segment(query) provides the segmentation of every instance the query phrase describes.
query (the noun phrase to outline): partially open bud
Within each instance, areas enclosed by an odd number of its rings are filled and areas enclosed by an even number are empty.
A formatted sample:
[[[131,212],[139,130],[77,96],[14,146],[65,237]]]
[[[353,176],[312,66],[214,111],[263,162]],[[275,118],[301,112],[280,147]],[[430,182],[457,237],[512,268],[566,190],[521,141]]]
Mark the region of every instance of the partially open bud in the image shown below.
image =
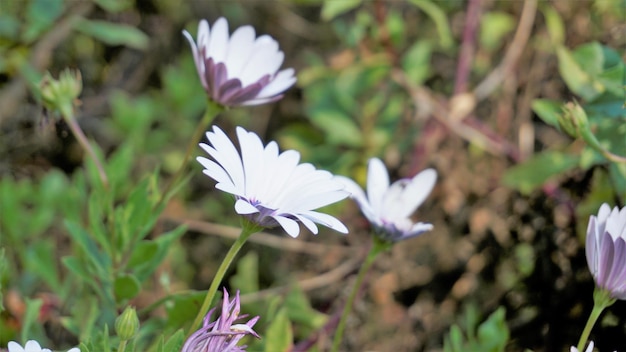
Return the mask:
[[[118,337],[123,341],[127,341],[133,338],[137,333],[139,329],[139,320],[135,308],[128,306],[122,313],[115,321],[115,329]]]
[[[82,91],[82,78],[79,70],[66,69],[61,72],[58,79],[54,79],[48,71],[44,76],[39,84],[42,99],[46,108],[53,111],[58,111],[65,116],[70,113],[70,110],[74,105]]]

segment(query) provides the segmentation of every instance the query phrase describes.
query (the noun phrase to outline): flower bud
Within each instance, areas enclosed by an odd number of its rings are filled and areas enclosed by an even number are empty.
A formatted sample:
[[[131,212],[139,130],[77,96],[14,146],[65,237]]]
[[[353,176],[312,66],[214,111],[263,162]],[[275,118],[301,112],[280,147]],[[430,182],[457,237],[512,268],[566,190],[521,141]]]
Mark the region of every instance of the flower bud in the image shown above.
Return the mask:
[[[139,327],[139,320],[135,308],[128,306],[122,313],[115,321],[115,329],[118,337],[123,341],[127,341],[133,338],[137,334]]]
[[[589,126],[587,117],[585,112],[583,108],[577,103],[568,102],[563,108],[563,114],[559,115],[558,122],[560,126],[566,133],[575,138],[577,138],[581,136],[583,130],[587,130]]]
[[[50,73],[46,73],[39,84],[40,91],[45,107],[50,110],[56,110],[60,112],[64,115],[67,115],[82,91],[82,78],[79,70],[75,70],[66,69],[60,73],[58,80],[55,80]]]

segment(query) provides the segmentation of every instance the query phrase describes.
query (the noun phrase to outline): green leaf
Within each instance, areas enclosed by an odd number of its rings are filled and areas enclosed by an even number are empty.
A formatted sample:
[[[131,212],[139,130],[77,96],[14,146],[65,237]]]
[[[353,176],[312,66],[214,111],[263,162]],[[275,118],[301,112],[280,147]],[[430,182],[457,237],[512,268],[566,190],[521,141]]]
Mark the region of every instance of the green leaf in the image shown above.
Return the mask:
[[[505,36],[515,28],[516,21],[510,14],[502,12],[491,11],[482,15],[480,22],[480,42],[486,49],[491,50],[497,49],[502,43]]]
[[[431,68],[430,63],[432,52],[432,44],[425,40],[419,40],[410,47],[402,59],[402,66],[408,78],[413,84],[420,85],[431,75]]]
[[[114,284],[114,292],[116,299],[118,303],[134,298],[141,290],[141,285],[138,279],[134,275],[130,274],[123,274],[115,278]]]
[[[565,172],[578,166],[579,157],[555,151],[546,151],[535,156],[523,163],[516,165],[505,172],[502,181],[505,185],[514,188],[524,194],[528,194],[541,186],[551,179],[560,175]]]
[[[285,352],[290,351],[293,344],[293,333],[291,323],[288,318],[287,312],[285,308],[280,310],[271,322],[265,334],[265,352]]]
[[[149,37],[141,31],[133,27],[122,24],[117,24],[104,21],[81,19],[75,23],[75,29],[85,34],[93,37],[109,45],[124,45],[133,48],[143,50],[147,49],[149,44]]]
[[[342,112],[335,110],[326,110],[322,111],[317,111],[312,117],[312,121],[316,126],[325,131],[327,139],[327,142],[336,145],[343,145],[353,147],[360,147],[363,143],[363,137],[359,128],[351,118]]]
[[[327,316],[312,308],[308,298],[299,286],[293,286],[285,300],[285,306],[287,309],[289,319],[294,322],[300,324],[304,327],[309,328],[309,333],[320,328],[327,322]],[[302,331],[305,336],[308,331]]]
[[[546,99],[535,99],[532,103],[532,110],[546,123],[556,128],[560,129],[558,120],[563,111],[562,108],[562,103]]]
[[[27,248],[26,259],[25,263],[27,272],[34,273],[57,293],[61,292],[61,283],[56,264],[55,249],[51,241],[37,241]]]
[[[448,17],[444,11],[434,2],[426,0],[410,0],[411,3],[426,13],[435,23],[438,32],[440,37],[440,43],[443,48],[451,48],[454,42],[449,23],[448,22]]]
[[[618,197],[621,201],[623,205],[626,200],[626,164],[622,163],[612,163],[609,167],[609,174],[612,181],[615,192]]]
[[[231,287],[236,287],[242,294],[255,292],[259,291],[258,264],[259,261],[257,252],[251,251],[237,261],[237,268],[236,275],[232,276],[230,280]]]
[[[185,335],[182,329],[178,329],[176,333],[169,338],[163,347],[163,351],[165,352],[172,351],[178,351],[182,348],[184,341]]]
[[[601,93],[592,84],[592,80],[589,74],[585,72],[579,63],[575,59],[571,52],[563,46],[559,46],[557,49],[557,55],[559,62],[559,72],[569,89],[586,100],[591,101]]]
[[[551,39],[553,45],[560,45],[564,44],[565,30],[563,22],[558,12],[546,2],[547,5],[540,7],[545,19],[547,29]]]
[[[26,14],[26,19],[27,25],[24,26],[25,30],[22,35],[23,40],[26,42],[30,42],[36,39],[47,29],[53,24],[55,20],[61,16],[63,12],[64,4],[63,0],[33,0],[28,2],[28,6]]]
[[[322,6],[321,15],[322,19],[328,21],[342,14],[354,9],[359,6],[360,6],[363,0],[326,0]]]
[[[129,8],[133,5],[133,0],[93,0],[96,4],[108,12],[115,13],[120,12]]]
[[[483,351],[488,352],[499,352],[504,351],[504,349],[509,337],[509,331],[505,319],[505,309],[501,307],[489,316],[489,317],[484,323],[479,326],[478,331],[478,339]]]
[[[73,273],[86,282],[92,285],[96,285],[95,278],[92,274],[78,258],[74,256],[66,256],[61,259],[62,263]]]
[[[101,251],[91,237],[89,233],[80,226],[72,221],[66,220],[64,222],[72,239],[85,253],[86,260],[93,265],[94,273],[101,277],[106,277],[110,271],[111,267],[111,260],[107,255]]]
[[[42,299],[25,299],[26,310],[24,314],[21,330],[20,339],[23,341],[27,341],[32,334],[33,336],[32,330],[36,324],[38,319],[43,302]]]
[[[143,263],[138,262],[142,255],[148,255],[152,249],[148,249],[147,246],[153,246],[149,245],[141,244],[134,250],[130,260],[133,264],[133,272],[140,282],[144,282],[156,269],[164,260],[173,242],[182,236],[186,230],[186,226],[182,225],[168,232],[159,235],[158,239],[151,241],[158,246],[157,252],[152,255],[149,260]],[[139,251],[136,256],[135,251]]]

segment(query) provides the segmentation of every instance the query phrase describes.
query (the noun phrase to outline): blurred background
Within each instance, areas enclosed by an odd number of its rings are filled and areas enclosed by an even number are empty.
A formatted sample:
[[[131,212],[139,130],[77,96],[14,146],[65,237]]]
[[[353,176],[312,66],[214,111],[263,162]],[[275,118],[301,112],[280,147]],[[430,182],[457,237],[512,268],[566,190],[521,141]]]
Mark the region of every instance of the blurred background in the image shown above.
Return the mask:
[[[124,171],[117,175],[121,195],[156,167],[163,186],[182,161],[188,139],[203,114],[206,96],[198,80],[189,46],[180,32],[185,29],[195,36],[199,19],[228,18],[231,32],[240,25],[253,25],[257,33],[274,36],[285,55],[284,67],[295,67],[299,82],[276,104],[226,110],[214,122],[230,134],[238,124],[301,154],[304,161],[364,183],[367,159],[380,156],[389,168],[393,181],[432,166],[440,176],[435,190],[417,212],[416,219],[434,224],[434,231],[396,245],[374,264],[348,322],[344,347],[350,351],[441,351],[453,323],[467,334],[502,305],[510,337],[506,351],[565,351],[576,344],[592,306],[593,282],[584,256],[584,237],[589,215],[595,214],[602,202],[623,206],[626,199],[626,168],[611,164],[585,145],[546,122],[560,114],[562,104],[575,100],[584,105],[615,153],[626,152],[626,117],[623,92],[626,33],[625,1],[366,0],[197,1],[151,0],[0,0],[0,240],[7,260],[1,274],[4,310],[0,314],[0,345],[5,345],[21,327],[28,297],[44,297],[39,317],[43,336],[60,345],[75,343],[77,338],[60,318],[72,310],[56,293],[67,274],[59,259],[72,251],[62,219],[82,211],[84,196],[75,191],[76,173],[83,169],[84,154],[64,122],[44,112],[36,87],[45,70],[56,76],[67,66],[82,73],[83,91],[77,113],[79,124],[108,160],[115,160]],[[346,237],[325,229],[317,237],[306,232],[294,240],[277,231],[253,237],[228,275],[230,289],[241,289],[248,311],[257,315],[269,297],[282,295],[296,282],[313,308],[301,317],[292,317],[296,350],[329,345],[335,321],[371,241],[368,226],[354,204],[347,200],[329,209],[352,229]],[[141,309],[176,291],[206,289],[232,239],[230,226],[238,226],[229,197],[217,191],[195,164],[193,176],[167,207],[155,229],[170,229],[185,222],[189,229],[170,248],[167,258],[131,303]],[[626,303],[618,302],[604,314],[591,335],[601,352],[626,348]],[[594,79],[577,84],[580,71]],[[156,309],[154,315],[174,317]]]

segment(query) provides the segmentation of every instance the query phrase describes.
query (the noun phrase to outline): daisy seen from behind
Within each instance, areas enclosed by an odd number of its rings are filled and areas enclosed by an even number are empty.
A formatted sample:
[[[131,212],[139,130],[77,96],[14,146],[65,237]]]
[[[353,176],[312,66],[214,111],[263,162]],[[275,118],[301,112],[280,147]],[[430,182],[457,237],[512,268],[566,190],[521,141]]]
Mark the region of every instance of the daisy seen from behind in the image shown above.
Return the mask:
[[[230,36],[228,24],[225,18],[221,17],[211,27],[205,19],[199,22],[196,42],[186,30],[182,32],[190,43],[197,71],[202,84],[210,99],[223,106],[260,105],[278,100],[282,97],[282,93],[296,82],[295,71],[291,68],[279,71],[284,59],[284,53],[279,50],[278,42],[268,35],[257,36],[253,27],[248,25],[237,28]]]
[[[435,185],[437,174],[434,169],[427,169],[410,178],[404,178],[390,184],[388,172],[383,162],[377,158],[371,158],[368,163],[367,184],[367,195],[359,185],[351,179],[343,176],[337,176],[338,180],[345,184],[347,191],[351,193],[351,197],[356,201],[364,215],[372,225],[376,234],[385,240],[395,242],[415,237],[433,228],[432,224],[412,221],[411,216],[430,194]]]

